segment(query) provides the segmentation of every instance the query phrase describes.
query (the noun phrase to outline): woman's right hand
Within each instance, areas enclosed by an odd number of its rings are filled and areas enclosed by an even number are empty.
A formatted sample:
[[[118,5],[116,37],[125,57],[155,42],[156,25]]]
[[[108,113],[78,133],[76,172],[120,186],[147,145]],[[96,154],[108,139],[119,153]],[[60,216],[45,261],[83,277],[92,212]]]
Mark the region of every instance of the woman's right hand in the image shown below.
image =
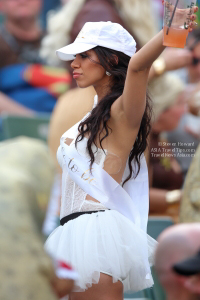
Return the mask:
[[[196,16],[195,14],[198,10],[198,6],[193,6],[192,8],[188,8],[182,9],[176,8],[175,15],[173,21],[173,25],[180,25],[182,22],[184,25],[184,22],[187,18],[188,15],[190,15],[189,21],[187,25],[188,27],[189,32],[190,32],[197,27],[197,23],[195,22],[196,18]],[[171,15],[174,10],[174,5],[166,1],[162,0],[162,4],[166,6],[170,11],[171,13]]]

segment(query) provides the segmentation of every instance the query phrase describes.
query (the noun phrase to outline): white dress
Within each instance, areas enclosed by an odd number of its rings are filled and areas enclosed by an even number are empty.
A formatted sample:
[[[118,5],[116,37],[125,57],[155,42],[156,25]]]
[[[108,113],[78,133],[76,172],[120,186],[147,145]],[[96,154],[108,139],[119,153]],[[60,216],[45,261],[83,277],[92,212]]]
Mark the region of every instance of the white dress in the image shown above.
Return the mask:
[[[146,232],[139,228],[127,218],[116,210],[110,210],[101,203],[87,200],[87,193],[82,189],[70,178],[68,173],[62,182],[62,197],[60,215],[60,219],[71,214],[76,212],[97,211],[104,210],[100,212],[89,214],[84,214],[75,219],[70,221],[54,230],[45,243],[45,249],[52,255],[71,264],[80,276],[76,283],[75,291],[83,291],[93,284],[98,283],[100,277],[100,273],[104,273],[113,277],[113,282],[120,280],[124,286],[124,291],[137,291],[153,286],[153,280],[151,274],[150,267],[153,263],[154,252],[157,242],[145,233]],[[94,150],[95,159],[95,163],[103,168],[107,153],[100,149],[96,149],[96,153]],[[84,156],[88,156],[86,149],[88,139],[84,138],[80,143],[79,141],[77,151]],[[64,163],[61,147],[59,147],[57,154],[58,161],[62,168]],[[61,139],[71,139],[70,129],[63,135]],[[69,147],[75,147],[74,139]]]

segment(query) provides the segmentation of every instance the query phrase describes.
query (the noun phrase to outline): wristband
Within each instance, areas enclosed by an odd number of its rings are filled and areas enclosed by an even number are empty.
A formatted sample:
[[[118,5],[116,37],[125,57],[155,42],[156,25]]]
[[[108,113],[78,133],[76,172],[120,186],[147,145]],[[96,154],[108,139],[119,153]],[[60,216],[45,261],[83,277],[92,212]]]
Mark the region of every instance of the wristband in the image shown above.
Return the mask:
[[[166,64],[164,58],[160,57],[158,59],[154,61],[152,65],[154,69],[155,74],[158,76],[162,75],[165,72],[166,68]]]
[[[172,203],[179,202],[180,198],[182,193],[181,190],[172,190],[174,191],[170,191],[166,193],[165,198],[167,203]]]

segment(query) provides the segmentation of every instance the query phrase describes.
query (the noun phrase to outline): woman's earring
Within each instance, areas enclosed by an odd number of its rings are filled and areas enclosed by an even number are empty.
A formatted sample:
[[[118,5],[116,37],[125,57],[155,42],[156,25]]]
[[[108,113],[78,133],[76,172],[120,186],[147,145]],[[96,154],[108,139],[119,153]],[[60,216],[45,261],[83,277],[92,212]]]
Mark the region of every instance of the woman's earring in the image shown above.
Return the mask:
[[[107,70],[106,73],[106,75],[109,76],[111,76],[111,72],[110,74]]]

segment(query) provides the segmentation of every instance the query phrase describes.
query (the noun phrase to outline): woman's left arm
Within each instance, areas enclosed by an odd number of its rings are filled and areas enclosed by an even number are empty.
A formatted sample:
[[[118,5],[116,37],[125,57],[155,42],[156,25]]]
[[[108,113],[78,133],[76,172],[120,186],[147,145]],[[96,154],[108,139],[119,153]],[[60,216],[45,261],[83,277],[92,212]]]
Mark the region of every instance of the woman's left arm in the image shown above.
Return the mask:
[[[163,30],[162,30],[144,46],[135,54],[132,57],[129,63],[123,94],[119,99],[118,103],[120,110],[124,113],[129,127],[134,129],[139,127],[145,110],[146,102],[146,92],[149,72],[153,62],[158,58],[165,48],[163,45]],[[195,26],[195,22],[196,16],[192,14],[190,29]],[[194,6],[194,13],[199,9]]]
[[[146,92],[149,72],[152,64],[160,55],[165,48],[166,47],[162,45],[163,41],[163,31],[161,31],[152,39],[135,54],[132,57],[129,63],[123,94],[119,99],[120,110],[122,110],[126,117],[128,126],[132,128],[138,128],[140,124],[145,109],[146,103]]]

